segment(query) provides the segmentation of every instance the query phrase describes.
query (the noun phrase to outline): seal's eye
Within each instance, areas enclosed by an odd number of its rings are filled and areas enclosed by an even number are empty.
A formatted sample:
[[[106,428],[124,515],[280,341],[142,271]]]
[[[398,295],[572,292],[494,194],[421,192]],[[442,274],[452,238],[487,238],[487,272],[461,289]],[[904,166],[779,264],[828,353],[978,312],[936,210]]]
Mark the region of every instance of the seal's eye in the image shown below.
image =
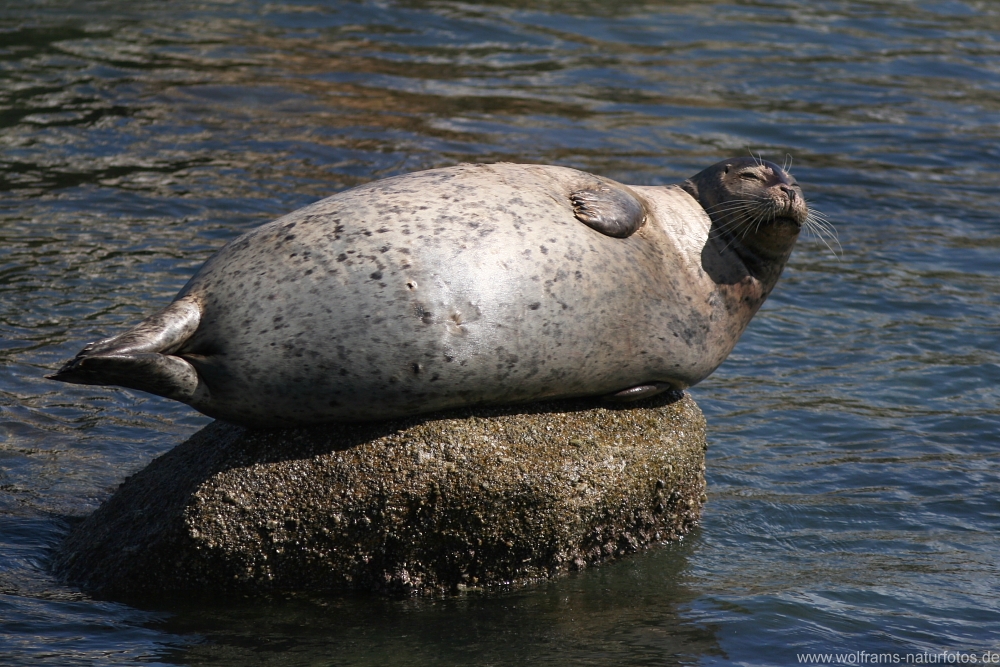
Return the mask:
[[[751,180],[764,181],[763,177],[755,171],[746,171],[740,173],[739,176],[744,179]]]

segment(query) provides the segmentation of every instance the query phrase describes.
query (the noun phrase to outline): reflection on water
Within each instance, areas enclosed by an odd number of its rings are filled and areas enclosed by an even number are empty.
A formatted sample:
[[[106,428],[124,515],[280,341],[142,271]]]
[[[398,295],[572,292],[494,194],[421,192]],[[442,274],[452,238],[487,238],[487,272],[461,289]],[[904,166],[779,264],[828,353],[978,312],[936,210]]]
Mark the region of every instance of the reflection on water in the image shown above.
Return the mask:
[[[187,664],[273,664],[272,660],[289,660],[297,664],[358,665],[499,664],[532,663],[558,665],[621,664],[622,660],[651,664],[689,664],[695,655],[723,655],[711,630],[679,617],[678,611],[696,596],[678,581],[691,551],[687,541],[654,553],[641,569],[630,563],[602,569],[584,577],[575,576],[533,589],[486,596],[472,595],[434,600],[385,601],[368,597],[302,598],[272,602],[264,608],[248,605],[208,609],[198,606],[170,610],[176,614],[157,627],[181,636],[207,636],[213,640],[169,654],[168,661]]]
[[[584,664],[796,664],[795,652],[996,650],[1000,633],[995,535],[1000,527],[997,445],[1000,441],[1000,270],[997,225],[1000,19],[992,2],[949,1],[519,2],[88,2],[0,4],[0,553],[0,652],[17,664],[256,664],[441,664],[538,662]],[[710,418],[709,497],[702,529],[684,543],[530,590],[452,600],[389,602],[365,598],[309,599],[144,611],[88,599],[50,579],[45,560],[72,520],[90,511],[126,476],[207,422],[187,407],[120,389],[56,385],[41,378],[91,340],[117,331],[168,301],[215,248],[247,229],[346,187],[400,172],[470,161],[509,160],[567,165],[639,185],[675,182],[727,155],[744,155],[749,148],[779,162],[789,153],[806,196],[838,226],[844,252],[836,257],[816,239],[803,239],[780,285],[724,367],[691,392]]]

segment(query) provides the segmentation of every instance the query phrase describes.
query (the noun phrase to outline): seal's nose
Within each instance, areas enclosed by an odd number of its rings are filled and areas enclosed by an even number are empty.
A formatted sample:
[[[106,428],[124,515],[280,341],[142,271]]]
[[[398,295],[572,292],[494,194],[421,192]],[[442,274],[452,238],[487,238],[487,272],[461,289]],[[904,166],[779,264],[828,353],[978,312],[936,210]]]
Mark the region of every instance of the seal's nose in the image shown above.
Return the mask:
[[[788,197],[790,202],[795,202],[797,196],[794,189],[787,185],[781,185],[780,188]]]

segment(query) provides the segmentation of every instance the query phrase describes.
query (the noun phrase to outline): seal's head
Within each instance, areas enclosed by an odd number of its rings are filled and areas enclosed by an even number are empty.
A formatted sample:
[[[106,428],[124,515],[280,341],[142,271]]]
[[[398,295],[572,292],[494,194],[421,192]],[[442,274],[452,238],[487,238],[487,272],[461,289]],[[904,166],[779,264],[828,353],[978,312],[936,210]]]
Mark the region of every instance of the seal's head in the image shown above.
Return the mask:
[[[712,221],[712,238],[723,247],[733,247],[749,265],[777,261],[783,264],[808,217],[808,210],[801,190],[793,177],[776,164],[765,160],[747,157],[730,159],[713,165],[684,182],[681,187],[698,200]]]

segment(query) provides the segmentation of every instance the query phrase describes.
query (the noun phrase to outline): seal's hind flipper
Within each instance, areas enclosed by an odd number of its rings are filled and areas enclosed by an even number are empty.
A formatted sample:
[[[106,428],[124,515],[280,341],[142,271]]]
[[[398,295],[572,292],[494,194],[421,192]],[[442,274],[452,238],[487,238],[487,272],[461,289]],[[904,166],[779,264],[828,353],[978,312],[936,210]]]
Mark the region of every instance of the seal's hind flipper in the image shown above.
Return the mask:
[[[188,403],[207,390],[192,365],[183,359],[170,354],[180,348],[197,329],[201,318],[201,309],[193,299],[185,298],[176,301],[122,334],[89,344],[57,372],[46,378],[77,384],[116,385],[144,391]]]
[[[612,237],[623,238],[630,236],[640,228],[646,217],[645,206],[625,187],[614,184],[602,183],[592,187],[572,192],[570,198],[575,215],[580,221],[599,232]]]
[[[193,366],[179,357],[154,353],[123,354],[122,355],[108,354],[89,356],[79,356],[70,362],[58,372],[47,378],[78,384],[115,385],[143,391],[187,403],[191,402],[199,388],[199,378]]]

